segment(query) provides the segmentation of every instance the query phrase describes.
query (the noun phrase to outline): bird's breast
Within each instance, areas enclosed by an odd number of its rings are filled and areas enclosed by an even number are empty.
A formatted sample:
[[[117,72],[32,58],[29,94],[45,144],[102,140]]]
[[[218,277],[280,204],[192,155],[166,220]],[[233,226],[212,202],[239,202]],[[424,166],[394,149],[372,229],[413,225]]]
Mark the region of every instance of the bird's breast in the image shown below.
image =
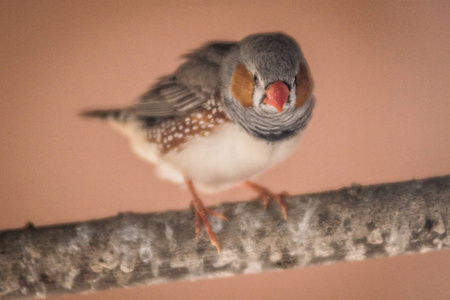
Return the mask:
[[[280,142],[272,143],[253,137],[236,124],[232,123],[225,123],[219,126],[210,136],[197,136],[188,142],[182,150],[170,152],[161,157],[160,172],[163,176],[176,181],[183,177],[191,179],[197,187],[205,191],[215,191],[230,187],[235,184],[249,179],[268,168],[272,167],[283,160],[294,150],[300,139],[300,134]]]

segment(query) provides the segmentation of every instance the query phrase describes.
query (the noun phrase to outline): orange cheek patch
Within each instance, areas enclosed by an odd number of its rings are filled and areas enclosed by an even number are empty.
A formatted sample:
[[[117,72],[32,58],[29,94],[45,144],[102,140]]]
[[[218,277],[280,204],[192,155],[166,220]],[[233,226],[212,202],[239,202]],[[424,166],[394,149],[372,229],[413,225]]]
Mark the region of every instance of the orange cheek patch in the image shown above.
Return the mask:
[[[312,92],[313,86],[313,82],[307,66],[306,63],[301,63],[298,74],[297,75],[297,92],[296,90],[297,96],[296,103],[295,107],[301,107],[309,98]]]
[[[253,83],[252,74],[247,70],[245,66],[239,64],[235,69],[231,78],[231,85],[230,89],[233,97],[240,102],[242,106],[247,108],[252,106],[253,87]]]

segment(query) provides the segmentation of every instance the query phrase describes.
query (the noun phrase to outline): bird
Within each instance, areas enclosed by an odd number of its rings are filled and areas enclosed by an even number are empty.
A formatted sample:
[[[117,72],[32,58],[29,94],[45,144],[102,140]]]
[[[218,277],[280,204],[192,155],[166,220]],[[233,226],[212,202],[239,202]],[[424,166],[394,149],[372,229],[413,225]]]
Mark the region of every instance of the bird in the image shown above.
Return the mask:
[[[210,241],[220,254],[221,249],[208,220],[209,215],[229,221],[224,215],[206,208],[197,191],[216,193],[240,184],[255,191],[263,202],[265,209],[271,200],[277,202],[286,220],[287,208],[283,200],[287,193],[273,193],[267,188],[252,181],[255,176],[285,160],[296,148],[305,129],[310,120],[315,101],[313,94],[313,82],[309,67],[298,43],[289,35],[279,32],[251,34],[239,41],[216,41],[208,42],[182,56],[184,60],[174,72],[156,80],[149,90],[137,99],[134,104],[123,108],[101,109],[87,109],[80,114],[85,117],[104,119],[128,137],[131,147],[138,156],[155,165],[158,176],[176,183],[186,184],[193,198],[191,202],[195,215],[195,227],[197,239],[203,225],[209,237]]]

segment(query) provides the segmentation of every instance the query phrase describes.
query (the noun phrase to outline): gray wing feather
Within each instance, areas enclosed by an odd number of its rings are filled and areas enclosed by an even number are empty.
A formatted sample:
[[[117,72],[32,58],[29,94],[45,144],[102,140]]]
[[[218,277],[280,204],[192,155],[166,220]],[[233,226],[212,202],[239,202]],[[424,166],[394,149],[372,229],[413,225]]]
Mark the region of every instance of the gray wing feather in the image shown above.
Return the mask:
[[[220,86],[219,71],[220,65],[224,57],[237,43],[217,42],[206,44],[206,45],[183,56],[187,60],[171,75],[160,78],[148,91],[140,97],[138,103],[126,109],[126,113],[134,115],[141,118],[152,117],[167,117],[184,115],[198,107],[212,96]]]

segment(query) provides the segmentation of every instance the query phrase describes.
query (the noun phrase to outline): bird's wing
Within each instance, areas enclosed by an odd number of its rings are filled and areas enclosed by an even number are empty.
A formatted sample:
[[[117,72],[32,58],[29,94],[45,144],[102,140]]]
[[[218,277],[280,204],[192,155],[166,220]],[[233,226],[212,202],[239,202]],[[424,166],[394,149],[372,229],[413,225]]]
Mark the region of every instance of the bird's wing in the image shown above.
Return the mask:
[[[214,42],[208,44],[185,55],[186,61],[171,75],[160,78],[139,100],[136,104],[126,109],[127,113],[134,115],[140,118],[160,118],[184,115],[198,107],[212,96],[216,92],[220,85],[219,76],[219,70],[222,59],[232,48],[236,46],[236,43],[219,42]]]

